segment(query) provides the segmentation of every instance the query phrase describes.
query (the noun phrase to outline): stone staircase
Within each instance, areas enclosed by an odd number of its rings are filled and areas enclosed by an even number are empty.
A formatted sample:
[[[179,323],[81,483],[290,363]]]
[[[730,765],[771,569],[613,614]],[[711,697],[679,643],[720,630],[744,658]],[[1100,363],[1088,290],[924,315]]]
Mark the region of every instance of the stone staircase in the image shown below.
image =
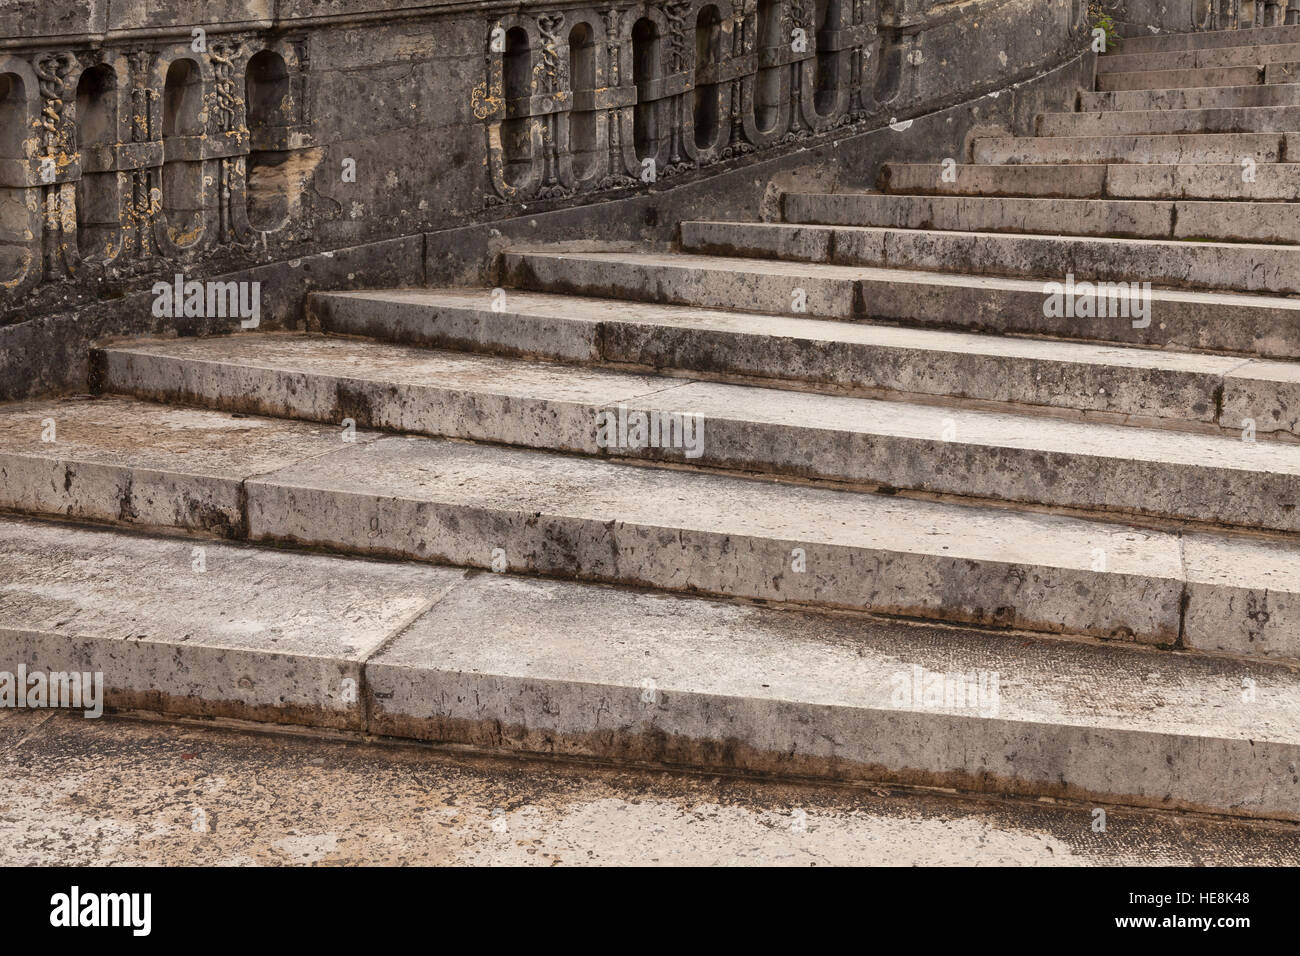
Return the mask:
[[[499,289],[401,289],[311,295],[308,333],[267,333],[105,345],[94,355],[94,400],[53,399],[0,408],[0,506],[10,511],[0,548],[0,637],[29,668],[104,670],[115,706],[314,725],[450,743],[692,767],[910,784],[1300,820],[1300,214],[1299,27],[1132,39],[1103,60],[1080,112],[1040,116],[1036,136],[976,139],[969,162],[886,165],[877,192],[785,195],[781,222],[682,222],[679,252],[512,249],[500,261]],[[1150,286],[1149,310],[1106,317],[1050,307],[1051,282],[1065,295],[1097,281]],[[641,420],[665,426],[658,443],[636,440]]]

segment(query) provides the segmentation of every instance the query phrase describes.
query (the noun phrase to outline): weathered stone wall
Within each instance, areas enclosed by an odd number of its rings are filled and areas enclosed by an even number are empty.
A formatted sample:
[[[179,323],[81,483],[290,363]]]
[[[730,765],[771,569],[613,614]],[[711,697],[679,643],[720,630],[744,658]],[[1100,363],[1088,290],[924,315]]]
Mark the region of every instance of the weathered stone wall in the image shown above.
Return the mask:
[[[447,236],[533,234],[537,215],[555,213],[591,238],[634,233],[664,240],[680,208],[724,218],[756,209],[773,176],[812,163],[840,162],[844,180],[869,182],[890,150],[928,159],[960,148],[964,129],[981,123],[977,105],[898,137],[887,125],[979,102],[1004,125],[1029,128],[986,96],[1050,75],[1041,109],[1065,109],[1088,79],[1056,68],[1077,61],[1088,40],[1085,0],[696,0],[605,5],[371,0],[176,0],[170,3],[22,0],[0,9],[0,398],[77,386],[84,379],[83,344],[100,336],[146,331],[200,332],[235,327],[229,319],[160,320],[148,311],[148,289],[159,279],[229,277],[263,280],[266,324],[301,322],[301,290],[470,277],[469,264],[426,263],[425,249],[449,248]],[[630,202],[644,221],[632,230],[619,210]]]

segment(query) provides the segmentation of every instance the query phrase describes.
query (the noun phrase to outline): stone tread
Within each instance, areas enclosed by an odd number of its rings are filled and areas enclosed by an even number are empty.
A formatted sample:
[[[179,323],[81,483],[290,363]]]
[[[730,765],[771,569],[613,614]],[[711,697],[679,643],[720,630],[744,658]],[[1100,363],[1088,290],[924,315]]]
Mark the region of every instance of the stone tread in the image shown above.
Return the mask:
[[[614,372],[341,339],[265,333],[204,340],[124,345],[103,350],[106,390],[152,399],[335,424],[351,414],[370,427],[589,454],[658,457],[694,464],[1071,507],[1126,511],[1285,530],[1300,530],[1300,516],[1289,503],[1300,499],[1300,445],[1256,442],[1186,433],[1061,421],[1023,414],[998,413]],[[634,411],[703,415],[710,436],[695,450],[607,449],[597,439],[599,417],[622,405]],[[1027,341],[1029,354],[1089,352],[1103,369],[1093,374],[1116,392],[1124,387],[1106,374],[1108,352],[1119,362],[1155,359],[1156,368],[1207,368],[1206,397],[1222,387],[1222,371],[1234,367],[1213,356],[1102,349]],[[1041,379],[1044,373],[984,368],[970,373],[978,381]],[[921,367],[931,362],[924,349],[908,349],[890,366]],[[1013,481],[1010,475],[1032,475],[1049,462],[1057,481]],[[963,336],[888,330],[897,339]],[[1132,389],[1143,396],[1155,380],[1146,369]],[[1062,381],[1043,387],[1058,402]],[[1008,356],[995,343],[981,344],[992,355]],[[889,349],[889,334],[867,348]],[[1090,394],[1098,388],[1085,382],[1079,389]]]
[[[1183,50],[1195,50],[1300,43],[1300,25],[1278,25],[1267,27],[1254,27],[1246,29],[1226,29],[1196,32],[1170,33],[1124,38],[1114,55],[1137,53],[1158,53]]]
[[[1291,201],[1300,200],[1300,163],[1278,163],[1256,165],[1250,180],[1243,176],[1242,164],[1091,164],[1069,165],[1037,164],[995,165],[967,164],[947,167],[937,164],[887,164],[881,190],[892,195],[942,195],[988,197],[1049,197],[1075,199],[1094,198]]]
[[[1133,275],[1113,263],[1118,254],[1133,269],[1160,262],[1171,282],[1197,278],[1175,254],[1174,243],[1017,235],[871,229],[860,226],[763,226],[749,230],[745,224],[687,224],[688,241],[748,255],[790,255],[790,260],[644,252],[575,252],[519,251],[504,254],[509,304],[530,290],[603,300],[604,306],[583,304],[608,316],[597,332],[616,331],[619,341],[629,333],[616,310],[623,308],[640,324],[637,302],[675,324],[694,310],[707,310],[711,321],[724,312],[791,313],[794,291],[803,290],[801,318],[874,321],[1223,351],[1290,359],[1300,355],[1300,303],[1295,299],[1153,287],[1151,324],[1135,328],[1133,319],[1121,315],[1089,321],[1044,315],[1045,280],[944,272],[964,254],[973,271],[1042,272],[1058,283],[1076,271],[1080,279],[1126,281]],[[511,324],[530,350],[559,338],[555,327],[541,319],[521,333],[519,322],[493,316],[479,292],[457,307],[431,293],[389,293],[373,307],[360,297],[312,297],[324,326],[330,330],[384,337],[398,332],[412,341],[452,347],[486,347],[504,336],[498,329]],[[1243,269],[1245,279],[1256,280],[1246,267],[1257,247],[1221,243],[1179,243],[1204,269]],[[1266,285],[1284,279],[1281,269],[1295,258],[1295,251],[1273,246],[1278,273],[1262,275]],[[894,262],[893,268],[793,260],[797,258]],[[572,354],[593,355],[593,342],[564,342]],[[626,362],[637,362],[630,341],[614,354]],[[936,267],[934,272],[901,268],[904,259]],[[637,336],[638,348],[654,350],[648,336]],[[673,368],[680,359],[645,358]]]
[[[752,323],[716,321],[724,317],[704,315],[672,327],[742,335],[760,349],[773,337],[836,345],[839,361],[856,351],[860,361],[847,368],[822,367],[812,377],[813,356],[803,355],[803,369],[793,368],[794,382],[811,380],[867,392],[877,391],[1015,403],[1023,413],[1037,407],[1215,423],[1216,401],[1225,407],[1217,422],[1235,433],[1240,424],[1231,417],[1248,407],[1277,408],[1275,416],[1262,415],[1266,422],[1281,416],[1286,396],[1268,393],[1293,390],[1300,368],[1292,364],[1222,356],[858,324],[827,327],[816,320],[753,316]],[[680,392],[690,379],[639,376],[446,351],[437,352],[343,339],[306,338],[293,334],[272,333],[192,342],[137,343],[104,348],[104,389],[172,400],[222,401],[230,410],[274,414],[266,409],[301,407],[314,416],[335,414],[340,390],[362,381],[442,390],[454,401],[457,393],[478,393],[600,406],[670,389]],[[774,384],[783,381],[784,366],[778,361],[768,367]],[[307,389],[313,374],[329,381],[316,394]],[[735,395],[760,395],[764,390],[733,385]],[[412,422],[425,410],[417,406],[408,410]],[[580,316],[586,302],[568,304]],[[713,368],[718,369],[724,358],[715,355]],[[780,401],[797,400],[780,392]]]
[[[1270,106],[1300,106],[1300,83],[1278,83],[1261,85],[1196,87],[1158,90],[1116,91],[1085,91],[1080,93],[1080,108],[1086,112],[1112,109],[1127,110],[1166,110],[1209,108],[1236,108]]]
[[[845,225],[980,232],[1143,238],[1188,238],[1292,244],[1300,243],[1300,220],[1287,203],[1174,201],[1103,198],[1070,199],[1066,198],[956,196],[904,196],[870,193],[790,193],[783,194],[784,221],[800,224]]]
[[[1281,541],[1143,530],[1118,523],[782,483],[446,440],[361,433],[349,444],[337,429],[107,398],[89,402],[22,403],[6,408],[0,473],[3,509],[159,528],[211,531],[233,537],[473,567],[501,562],[511,570],[747,598],[879,611],[897,615],[1081,635],[1110,636],[1251,654],[1300,656],[1300,549]],[[40,429],[53,417],[71,441],[40,442]],[[794,548],[805,549],[812,573],[786,573]],[[266,448],[279,447],[276,468]]]
[[[986,276],[1035,276],[1060,279],[1070,272],[1096,279],[1124,281],[1139,277],[1156,287],[1171,286],[1218,291],[1300,294],[1300,250],[1292,246],[1258,243],[1195,242],[1184,240],[1064,236],[856,226],[824,226],[781,223],[698,220],[681,223],[682,249],[698,255],[785,260],[787,269],[794,262],[915,269],[938,272],[973,272]]]
[[[1268,79],[1268,70],[1279,64],[1269,64],[1197,69],[1167,69],[1130,72],[1099,72],[1096,78],[1097,90],[1105,92],[1114,91],[1242,86],[1265,83]]]
[[[1178,69],[1210,69],[1226,67],[1261,65],[1269,63],[1300,61],[1300,43],[1279,43],[1275,44],[1248,44],[1178,51],[1131,53],[1119,52],[1111,53],[1097,58],[1098,74]]]
[[[1103,110],[1099,111],[1040,114],[1036,120],[1036,132],[1041,136],[1106,136],[1144,134],[1174,135],[1192,133],[1219,133],[1292,132],[1300,130],[1300,106],[1257,106],[1233,108]]]
[[[1252,133],[1139,133],[1110,135],[990,136],[974,139],[971,159],[979,164],[1062,164],[1097,163],[1110,164],[1133,163],[1192,164],[1235,163],[1247,157],[1259,164],[1283,162],[1289,156],[1300,155],[1300,133],[1282,132]]]
[[[591,585],[207,543],[199,573],[190,541],[4,518],[0,520],[0,613],[7,670],[102,670],[109,704],[182,715],[231,716],[470,744],[575,755],[950,786],[995,792],[1057,795],[1295,819],[1300,813],[1300,793],[1287,767],[1300,757],[1300,678],[1290,668],[1211,657],[880,620],[865,616],[787,610]],[[933,674],[978,678],[997,674],[998,693],[973,706],[935,704],[911,693]]]

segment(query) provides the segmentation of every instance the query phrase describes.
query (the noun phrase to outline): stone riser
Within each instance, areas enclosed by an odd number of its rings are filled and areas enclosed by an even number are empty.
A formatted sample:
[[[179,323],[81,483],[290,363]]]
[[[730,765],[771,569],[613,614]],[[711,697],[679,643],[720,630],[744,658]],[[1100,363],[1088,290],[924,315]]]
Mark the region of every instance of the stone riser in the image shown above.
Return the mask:
[[[692,253],[735,257],[783,259],[799,262],[970,273],[995,276],[1064,276],[1068,273],[1103,281],[1150,281],[1152,286],[1274,294],[1300,294],[1300,250],[1286,246],[981,233],[756,223],[686,222],[681,225],[682,247]]]
[[[975,331],[1048,335],[1061,338],[1229,351],[1272,358],[1291,358],[1300,353],[1300,304],[1289,298],[1216,294],[1153,289],[1151,325],[1136,329],[1131,317],[1083,318],[1047,315],[1045,281],[858,267],[856,263],[839,266],[706,258],[702,256],[648,257],[620,254],[594,255],[530,253],[506,253],[503,280],[519,289],[791,316],[794,290],[803,291],[804,316],[843,320],[865,319]],[[1105,248],[1074,251],[1067,245],[1053,245],[1063,284],[1070,269],[1080,269],[1078,281],[1126,281],[1119,272],[1106,272]],[[435,344],[459,348],[478,348],[509,339],[509,332],[495,331],[480,343],[481,329],[498,323],[486,316],[472,325],[472,332],[459,332],[457,318]],[[634,340],[644,353],[619,348],[610,353],[616,361],[638,364],[639,353],[647,364],[682,368],[681,360],[643,335]],[[383,319],[359,320],[355,309],[340,309],[334,300],[322,312],[334,315],[332,330],[386,337]],[[544,344],[560,340],[550,325],[543,325],[524,339],[527,348],[551,357],[565,358],[570,345]],[[618,314],[601,314],[604,327],[627,334]],[[761,354],[744,374],[764,375]],[[1032,245],[1007,262],[1025,261],[1028,272]],[[688,366],[712,368],[706,352]],[[838,337],[840,333],[818,330],[820,336]],[[1006,237],[1022,243],[1037,237]],[[1054,264],[1052,259],[1040,259],[1046,269]],[[961,264],[954,254],[949,264]]]
[[[757,600],[878,612],[886,615],[1288,658],[1300,657],[1300,547],[1203,533],[1181,535],[1105,522],[771,482],[433,439],[359,435],[351,445],[308,425],[188,410],[185,453],[166,451],[170,426],[146,404],[103,400],[76,406],[32,405],[4,425],[11,434],[24,424],[33,434],[6,439],[0,509],[149,528],[212,529],[257,542],[318,547],[334,551]],[[249,445],[243,429],[256,429],[283,450],[256,465],[231,456]],[[40,422],[56,414],[82,441],[42,448]],[[806,561],[810,573],[792,572]]]
[[[1259,164],[1287,162],[1288,157],[1300,156],[1300,133],[1208,133],[1194,134],[1107,136],[990,137],[974,140],[971,161],[977,164],[1110,163],[1204,164],[1239,163],[1248,158]]]
[[[336,424],[346,417],[365,427],[600,455],[628,456],[693,465],[1103,512],[1124,512],[1300,532],[1300,448],[1064,422],[1030,417],[603,372],[334,340],[256,336],[257,341],[219,340],[199,346],[163,345],[104,350],[102,384],[106,390],[159,401]],[[1151,392],[1192,418],[1199,411],[1184,406],[1202,381],[1201,415],[1212,415],[1223,377],[1185,371],[1075,365],[1007,356],[974,356],[958,379],[1011,383],[1004,400],[1090,401],[1098,392],[1149,407]],[[620,409],[701,415],[708,431],[696,454],[650,448],[610,449],[599,440],[600,417],[617,417]],[[923,351],[903,352],[877,361],[912,377],[927,363]],[[1252,383],[1234,377],[1225,403],[1237,416]]]
[[[988,165],[886,164],[880,182],[883,190],[894,195],[952,195],[1091,199],[1096,198],[1289,201],[1300,200],[1300,163],[1260,164],[1249,170],[1240,164]]]
[[[502,750],[648,762],[702,770],[744,770],[846,781],[893,782],[1288,819],[1300,818],[1300,799],[1287,767],[1295,764],[1296,677],[1287,669],[1201,657],[888,622],[855,615],[819,615],[578,584],[204,543],[204,573],[195,573],[192,542],[5,520],[0,535],[0,634],[29,671],[101,671],[109,705],[182,716],[227,717],[306,725]],[[926,698],[936,676],[981,688],[980,698]],[[1257,691],[1251,705],[1240,702],[1245,680]],[[69,587],[51,593],[51,575]]]
[[[1127,53],[1119,52],[1099,57],[1097,61],[1097,74],[1127,73],[1176,70],[1206,70],[1230,67],[1257,67],[1267,64],[1285,62],[1300,62],[1300,43],[1278,43],[1263,45],[1247,45],[1164,52]]]
[[[1086,112],[1113,110],[1129,111],[1275,107],[1300,106],[1300,83],[1275,85],[1108,92],[1081,92],[1080,97],[1080,108]]]
[[[1300,79],[1300,62],[1276,62],[1260,66],[1227,67],[1218,69],[1166,70],[1154,70],[1124,73],[1101,73],[1096,77],[1097,92],[1114,92],[1144,90],[1165,90],[1240,87],[1256,85],[1291,84]]]
[[[1300,44],[1300,25],[1278,25],[1270,27],[1219,30],[1133,37],[1125,38],[1117,51],[1117,55],[1146,54],[1156,54],[1175,51],[1220,49],[1230,47],[1264,46],[1282,44]]]
[[[892,228],[1157,239],[1211,239],[1221,241],[1290,244],[1300,243],[1300,218],[1290,204],[1272,203],[970,197],[940,197],[831,193],[786,193],[783,198],[784,220],[796,224],[843,225]]]
[[[1228,434],[1237,434],[1244,410],[1252,410],[1261,432],[1290,437],[1296,425],[1283,408],[1292,405],[1291,364],[1086,345],[824,320],[655,306],[649,303],[510,293],[510,311],[487,311],[468,293],[428,291],[420,297],[377,304],[344,295],[317,294],[312,303],[325,329],[411,345],[464,349],[464,329],[474,329],[474,351],[504,352],[526,340],[529,350],[512,353],[582,364],[675,371],[706,378],[790,386],[810,385],[868,396],[881,394],[924,395],[1010,403],[1056,411],[1081,411],[1105,420],[1165,419],[1167,424],[1221,424]],[[936,304],[953,303],[957,291],[930,296]],[[1016,290],[1010,288],[1002,306],[1014,309]],[[668,277],[659,291],[670,294],[674,283]],[[1159,307],[1166,317],[1172,301]]]
[[[1130,110],[1040,114],[1036,119],[1036,133],[1040,136],[1110,136],[1191,134],[1272,133],[1300,131],[1300,106],[1169,110]]]

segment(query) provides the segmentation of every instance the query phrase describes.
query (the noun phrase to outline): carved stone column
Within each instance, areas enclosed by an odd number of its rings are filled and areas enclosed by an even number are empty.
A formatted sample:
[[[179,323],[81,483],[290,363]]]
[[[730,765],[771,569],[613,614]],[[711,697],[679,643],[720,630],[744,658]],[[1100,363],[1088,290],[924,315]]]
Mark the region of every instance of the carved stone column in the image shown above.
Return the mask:
[[[67,102],[76,93],[68,87],[68,77],[78,65],[75,57],[69,51],[39,54],[32,62],[40,92],[41,168],[43,225],[41,261],[43,282],[52,282],[77,273],[75,182],[81,172],[74,162],[74,138],[68,117]]]
[[[145,259],[157,256],[159,251],[153,237],[154,225],[161,208],[162,196],[157,180],[157,171],[162,162],[162,148],[160,132],[157,128],[159,91],[149,86],[156,54],[148,50],[140,49],[130,54],[131,82],[130,106],[131,118],[130,142],[137,151],[156,153],[152,162],[142,164],[131,171],[124,236],[123,254],[125,258]]]

